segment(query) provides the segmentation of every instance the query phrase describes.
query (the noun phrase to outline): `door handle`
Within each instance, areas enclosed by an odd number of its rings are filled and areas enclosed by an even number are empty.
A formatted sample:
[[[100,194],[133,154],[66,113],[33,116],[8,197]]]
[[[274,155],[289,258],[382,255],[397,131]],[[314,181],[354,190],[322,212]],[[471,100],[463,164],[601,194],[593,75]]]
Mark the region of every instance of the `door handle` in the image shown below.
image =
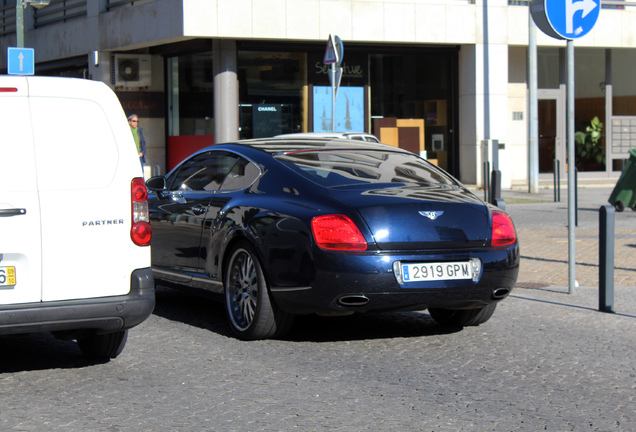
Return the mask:
[[[205,213],[206,212],[206,208],[202,206],[196,206],[191,208],[192,212],[196,215],[200,215]]]
[[[184,204],[186,203],[186,199],[179,193],[178,192],[176,193],[171,195],[171,200],[179,204]]]
[[[22,208],[14,208],[12,209],[0,209],[0,217],[10,217],[14,216],[25,215],[26,213],[26,209]]]

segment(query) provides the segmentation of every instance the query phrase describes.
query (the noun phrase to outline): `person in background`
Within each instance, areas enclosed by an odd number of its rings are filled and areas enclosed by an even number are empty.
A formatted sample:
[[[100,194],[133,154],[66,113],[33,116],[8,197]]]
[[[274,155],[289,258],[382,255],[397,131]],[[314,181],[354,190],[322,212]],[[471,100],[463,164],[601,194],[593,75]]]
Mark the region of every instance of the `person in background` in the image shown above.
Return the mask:
[[[140,159],[142,166],[145,162],[146,145],[142,130],[139,126],[139,122],[137,114],[131,114],[128,118],[128,122],[131,128],[132,133]]]

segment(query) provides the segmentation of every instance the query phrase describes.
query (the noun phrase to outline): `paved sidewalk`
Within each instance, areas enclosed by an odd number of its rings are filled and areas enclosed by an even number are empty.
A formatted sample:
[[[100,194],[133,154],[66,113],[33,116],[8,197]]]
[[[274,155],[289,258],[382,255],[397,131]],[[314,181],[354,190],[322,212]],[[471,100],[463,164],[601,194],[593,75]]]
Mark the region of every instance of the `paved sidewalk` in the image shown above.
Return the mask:
[[[554,202],[554,190],[545,188],[537,194],[531,194],[520,188],[502,192],[502,197],[506,203],[506,209],[511,215],[517,227],[522,258],[517,288],[562,287],[567,293],[568,277],[568,197],[566,188],[561,189],[561,202]],[[578,188],[578,225],[575,229],[576,279],[580,286],[599,287],[599,210],[601,206],[610,205],[607,201],[614,186],[602,185],[588,185]],[[619,287],[636,287],[636,212],[628,209],[623,212],[614,214],[614,286]]]
[[[560,286],[568,286],[568,249],[569,245],[567,228],[527,228],[519,227],[518,233],[521,249],[521,266],[517,284],[518,287]],[[599,286],[599,244],[597,228],[576,229],[575,245],[576,263],[575,269],[576,279],[581,286]],[[614,286],[636,287],[636,229],[628,230],[615,230]]]

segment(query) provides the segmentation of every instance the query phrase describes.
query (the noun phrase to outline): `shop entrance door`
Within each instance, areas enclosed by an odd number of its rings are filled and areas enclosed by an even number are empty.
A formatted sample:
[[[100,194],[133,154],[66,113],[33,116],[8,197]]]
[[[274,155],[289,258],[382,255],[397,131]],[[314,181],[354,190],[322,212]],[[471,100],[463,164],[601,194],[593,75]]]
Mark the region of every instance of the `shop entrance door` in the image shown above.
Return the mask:
[[[560,173],[562,179],[565,175],[566,169],[565,110],[565,102],[563,94],[559,89],[542,89],[537,91],[538,103],[539,160],[539,174],[554,174],[554,160],[559,161]]]

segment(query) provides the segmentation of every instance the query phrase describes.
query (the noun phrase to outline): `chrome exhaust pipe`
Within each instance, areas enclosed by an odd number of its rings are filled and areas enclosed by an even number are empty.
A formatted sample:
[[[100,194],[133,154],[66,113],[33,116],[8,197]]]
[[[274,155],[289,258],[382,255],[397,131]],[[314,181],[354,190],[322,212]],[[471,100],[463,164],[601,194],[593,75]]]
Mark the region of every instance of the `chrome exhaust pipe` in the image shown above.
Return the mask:
[[[500,300],[506,298],[509,294],[511,289],[507,288],[497,288],[492,291],[491,298],[495,300]]]
[[[370,300],[366,296],[362,295],[347,295],[340,297],[337,301],[338,305],[348,307],[357,307],[366,305]]]

